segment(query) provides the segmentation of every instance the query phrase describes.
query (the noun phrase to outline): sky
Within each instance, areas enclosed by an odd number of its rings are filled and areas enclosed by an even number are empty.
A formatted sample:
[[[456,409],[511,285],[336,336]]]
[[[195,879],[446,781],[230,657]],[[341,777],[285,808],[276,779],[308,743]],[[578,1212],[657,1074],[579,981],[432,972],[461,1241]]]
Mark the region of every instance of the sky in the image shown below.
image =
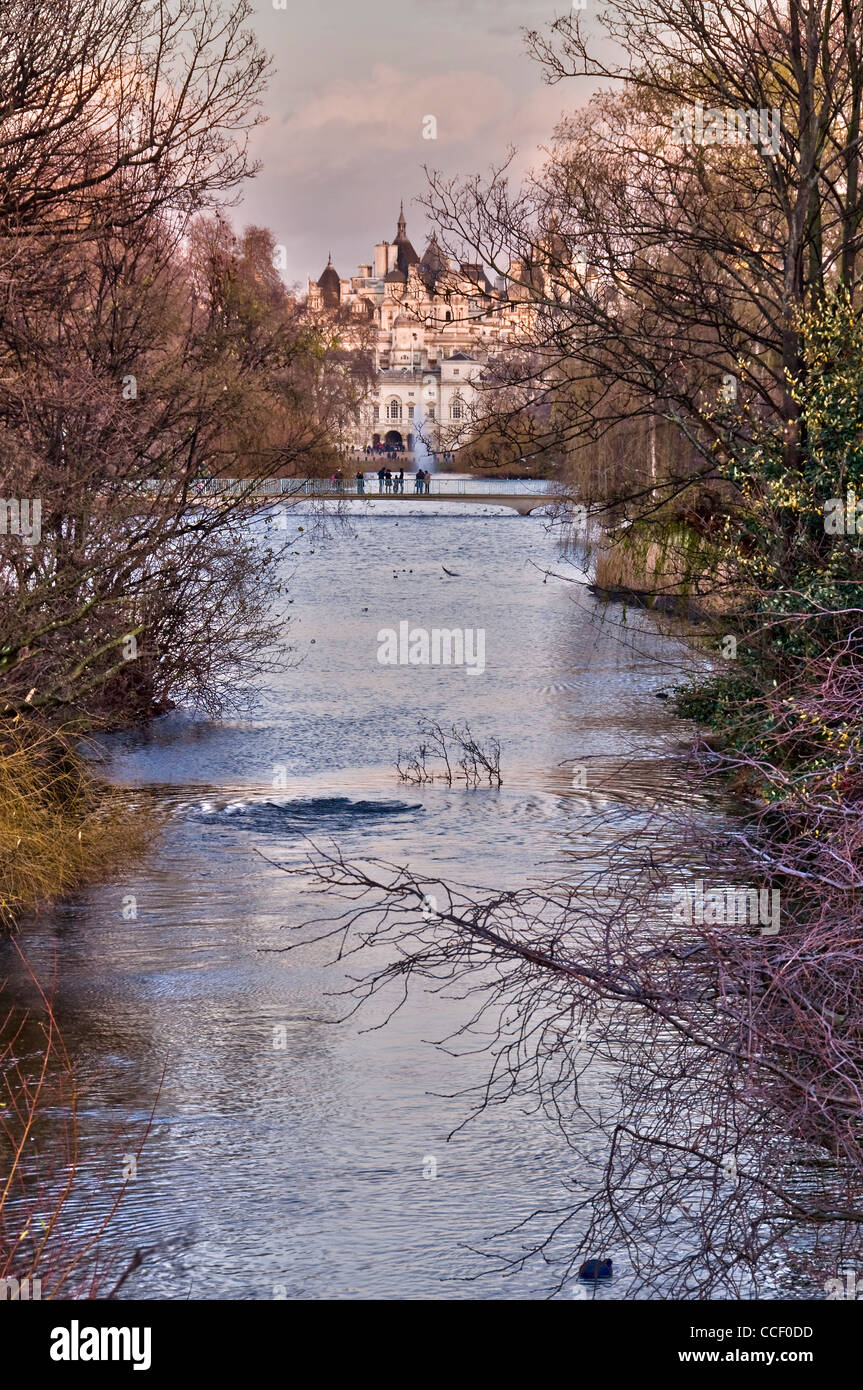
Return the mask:
[[[395,238],[400,199],[404,199],[408,234],[421,255],[431,231],[423,210],[412,203],[425,189],[424,163],[451,176],[467,177],[484,171],[516,145],[522,170],[539,161],[538,146],[547,142],[562,111],[574,109],[587,93],[581,82],[546,86],[538,66],[526,53],[521,28],[542,27],[568,8],[567,0],[286,0],[287,9],[274,9],[274,0],[255,0],[251,26],[275,63],[264,105],[268,123],[253,133],[252,149],[262,168],[230,215],[237,226],[255,223],[270,227],[286,255],[285,279],[304,288],[307,277],[318,278],[330,252],[341,276],[355,275],[358,264],[372,261],[374,243]],[[432,131],[428,116],[436,118],[436,139],[424,138],[423,130]]]

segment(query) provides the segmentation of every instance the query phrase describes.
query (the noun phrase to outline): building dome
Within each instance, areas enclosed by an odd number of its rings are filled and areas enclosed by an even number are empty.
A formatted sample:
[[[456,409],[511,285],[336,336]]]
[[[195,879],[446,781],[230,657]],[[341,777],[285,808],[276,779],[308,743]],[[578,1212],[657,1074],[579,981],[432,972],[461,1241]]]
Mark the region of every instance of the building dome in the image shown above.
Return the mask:
[[[332,263],[331,255],[328,263],[317,283],[322,293],[323,308],[328,309],[339,309],[341,300],[341,285],[340,278]]]
[[[449,266],[434,233],[431,238],[420,262],[420,271],[427,286],[433,290],[438,279],[448,271]]]
[[[406,277],[411,266],[420,264],[420,259],[413,246],[406,235],[406,224],[402,201],[397,228],[397,233],[393,244],[398,248],[396,265],[405,277]]]

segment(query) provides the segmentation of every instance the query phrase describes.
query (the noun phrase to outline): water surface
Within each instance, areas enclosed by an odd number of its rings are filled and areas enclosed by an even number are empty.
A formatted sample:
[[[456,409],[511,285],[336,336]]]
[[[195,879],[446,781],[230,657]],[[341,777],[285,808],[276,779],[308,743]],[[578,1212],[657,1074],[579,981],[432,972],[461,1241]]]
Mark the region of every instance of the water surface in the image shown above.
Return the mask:
[[[145,731],[113,736],[104,750],[109,776],[131,789],[150,788],[171,813],[160,842],[138,867],[51,912],[27,930],[27,955],[42,973],[59,954],[58,1013],[82,1086],[82,1133],[96,1183],[106,1148],[120,1159],[129,1125],[146,1117],[168,1062],[154,1126],[116,1223],[128,1248],[156,1247],[122,1289],[123,1298],[532,1298],[547,1292],[550,1278],[540,1265],[465,1283],[480,1263],[469,1249],[540,1205],[560,1205],[563,1180],[590,1183],[550,1125],[515,1106],[490,1111],[447,1141],[469,1107],[456,1093],[483,1079],[483,1058],[446,1056],[431,1043],[465,1021],[467,1003],[437,995],[417,996],[383,1030],[364,1031],[362,1018],[338,1025],[340,977],[320,948],[282,955],[287,930],[320,909],[302,883],[266,861],[298,863],[310,837],[347,855],[377,856],[494,890],[521,886],[561,871],[588,818],[603,810],[616,829],[641,822],[676,786],[669,757],[682,733],[652,692],[676,678],[680,653],[643,614],[608,622],[543,518],[442,503],[433,509],[351,503],[348,518],[320,535],[308,517],[292,516],[269,540],[285,547],[290,649],[246,717],[217,722],[174,712]],[[393,766],[399,749],[410,747],[419,717],[469,722],[476,736],[501,739],[501,789],[400,785]],[[382,666],[377,659],[379,629],[410,625],[485,629],[486,670]],[[573,786],[572,762],[588,767],[586,787]]]

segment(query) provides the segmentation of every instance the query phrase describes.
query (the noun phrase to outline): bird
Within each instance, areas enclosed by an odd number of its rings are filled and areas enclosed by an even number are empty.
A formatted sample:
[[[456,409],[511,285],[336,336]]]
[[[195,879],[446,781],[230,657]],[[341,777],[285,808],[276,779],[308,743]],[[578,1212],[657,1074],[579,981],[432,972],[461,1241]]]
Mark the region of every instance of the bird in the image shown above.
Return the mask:
[[[446,567],[442,565],[442,568],[445,574],[451,577],[460,577],[458,572],[450,571]]]
[[[612,1277],[613,1267],[611,1258],[605,1259],[594,1259],[584,1261],[579,1271],[579,1277],[586,1280],[595,1281],[599,1279],[607,1279]]]

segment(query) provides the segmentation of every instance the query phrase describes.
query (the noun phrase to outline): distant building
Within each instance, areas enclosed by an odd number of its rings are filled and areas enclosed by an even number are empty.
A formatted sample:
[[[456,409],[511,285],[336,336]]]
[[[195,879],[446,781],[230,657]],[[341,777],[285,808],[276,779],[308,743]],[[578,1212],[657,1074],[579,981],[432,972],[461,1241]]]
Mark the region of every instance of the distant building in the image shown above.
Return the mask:
[[[530,294],[522,285],[501,279],[493,287],[480,264],[456,263],[444,255],[434,235],[421,258],[409,240],[402,205],[394,241],[377,243],[372,263],[359,265],[356,277],[342,279],[330,260],[317,282],[308,281],[308,308],[312,314],[338,318],[349,343],[351,328],[371,330],[375,375],[373,388],[360,412],[355,438],[344,441],[354,447],[395,445],[412,451],[419,435],[429,450],[438,453],[454,449],[468,437],[479,410],[477,385],[490,358],[518,339],[530,310]]]

